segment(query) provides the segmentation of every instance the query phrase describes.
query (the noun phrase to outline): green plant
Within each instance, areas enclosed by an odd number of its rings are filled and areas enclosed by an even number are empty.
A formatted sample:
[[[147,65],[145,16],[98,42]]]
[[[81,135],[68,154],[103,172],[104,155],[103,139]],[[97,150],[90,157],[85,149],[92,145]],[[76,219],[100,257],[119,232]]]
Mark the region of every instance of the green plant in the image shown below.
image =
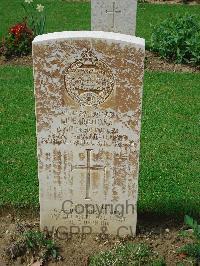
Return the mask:
[[[7,58],[11,57],[12,56],[20,56],[27,55],[31,53],[32,45],[33,38],[37,35],[42,34],[44,33],[46,21],[46,17],[44,14],[44,8],[45,7],[40,4],[33,4],[33,0],[25,0],[25,1],[26,2],[22,3],[22,6],[25,11],[26,15],[26,17],[23,22],[19,23],[16,24],[9,29],[8,34],[4,37],[0,43],[0,54],[2,54]]]
[[[197,16],[187,14],[183,16],[178,15],[170,17],[165,20],[160,24],[154,27],[150,43],[150,49],[153,51],[158,52],[161,57],[164,58],[169,59],[177,63],[186,63],[191,64],[200,65],[200,22]]]
[[[24,22],[18,23],[10,28],[7,35],[2,41],[0,45],[0,53],[4,55],[4,56],[8,58],[12,56],[20,56],[29,54],[31,51],[32,42],[33,38],[33,34],[32,30],[28,27],[26,21],[22,21]]]
[[[52,261],[57,261],[61,259],[59,255],[59,250],[57,246],[55,244],[52,239],[49,238],[42,232],[30,230],[19,234],[16,241],[12,242],[12,244],[5,250],[7,255],[10,259],[15,259],[19,257],[22,257],[29,254],[35,260],[42,262],[43,264],[51,260]]]
[[[185,224],[191,228],[192,230],[193,228],[194,235],[199,242],[200,240],[200,226],[196,220],[195,220],[191,217],[187,215],[186,215],[184,219]]]
[[[164,258],[160,258],[153,260],[151,264],[149,265],[152,266],[165,266],[166,264]]]
[[[190,227],[189,228],[193,229],[193,234],[195,238],[195,242],[193,243],[186,244],[186,245],[179,249],[178,253],[182,253],[194,259],[196,264],[200,263],[200,226],[196,220],[195,220],[191,217],[187,215],[186,215],[184,219],[186,225]]]
[[[189,243],[191,244],[186,244],[184,247],[180,248],[179,253],[183,253],[183,254],[187,255],[187,256],[192,258],[196,260],[195,261],[196,263],[200,263],[200,243]]]
[[[28,22],[28,24],[32,30],[35,36],[43,34],[45,30],[46,18],[46,17],[44,13],[44,6],[40,4],[37,4],[33,3],[33,0],[25,0],[23,4],[22,2],[22,6],[26,14]]]
[[[24,239],[28,250],[30,250],[33,254],[36,253],[40,253],[41,259],[45,260],[52,259],[57,259],[59,256],[58,249],[55,244],[51,239],[48,239],[44,233],[37,231],[28,231],[24,233]]]
[[[190,236],[189,232],[185,231],[186,230],[181,230],[178,234],[179,237],[184,238],[188,238]]]
[[[138,265],[144,265],[161,266],[166,264],[163,264],[163,260],[158,260],[154,258],[152,253],[150,249],[147,245],[143,244],[139,244],[127,243],[128,244],[118,246],[112,250],[106,251],[96,255],[90,258],[89,265],[90,266],[109,266],[114,265],[119,266]]]

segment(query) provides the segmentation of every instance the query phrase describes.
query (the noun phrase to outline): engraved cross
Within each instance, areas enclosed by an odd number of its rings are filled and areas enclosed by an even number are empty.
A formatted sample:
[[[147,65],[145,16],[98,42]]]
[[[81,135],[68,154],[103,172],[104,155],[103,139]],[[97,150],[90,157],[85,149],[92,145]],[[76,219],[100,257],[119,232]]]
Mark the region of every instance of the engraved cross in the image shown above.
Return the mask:
[[[116,8],[116,4],[117,3],[113,2],[113,9],[110,11],[106,10],[107,15],[108,14],[112,14],[113,18],[112,17],[113,25],[112,27],[114,28],[115,26],[115,14],[120,13],[121,13],[121,10],[117,10]]]
[[[90,189],[91,177],[91,171],[94,170],[104,170],[104,174],[105,172],[106,167],[105,167],[98,165],[93,165],[92,167],[91,162],[91,153],[92,149],[86,149],[87,155],[87,165],[78,165],[72,166],[72,171],[76,169],[86,169],[87,173],[86,180],[86,198],[84,199],[90,199],[89,193]]]

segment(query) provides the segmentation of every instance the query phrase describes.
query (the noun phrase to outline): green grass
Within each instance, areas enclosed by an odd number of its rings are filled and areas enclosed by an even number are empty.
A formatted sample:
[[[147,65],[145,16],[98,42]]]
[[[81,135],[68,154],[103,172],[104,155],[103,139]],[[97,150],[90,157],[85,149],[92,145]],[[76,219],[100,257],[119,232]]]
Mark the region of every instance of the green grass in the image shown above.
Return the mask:
[[[139,212],[146,212],[165,214],[172,214],[176,215],[193,211],[196,215],[200,213],[200,184],[199,179],[200,167],[199,163],[200,159],[200,144],[199,129],[200,89],[199,74],[168,73],[146,72],[145,77],[143,108],[142,141],[141,152],[141,169],[139,187]],[[0,205],[29,206],[38,206],[38,187],[35,130],[34,101],[33,90],[32,69],[27,67],[7,67],[0,67],[0,93],[1,101],[0,105],[1,117],[1,133],[1,157],[0,180],[1,193],[0,196]]]
[[[152,26],[154,26],[158,24],[162,21],[170,16],[178,14],[182,15],[186,13],[197,15],[200,20],[200,12],[199,7],[198,5],[194,6],[182,5],[171,5],[164,4],[166,5],[152,4],[139,4],[139,6],[137,14],[137,27],[136,34],[137,36],[145,38],[147,43],[148,43],[151,37],[152,31]]]
[[[37,173],[36,150],[35,128],[34,105],[33,85],[32,76],[32,68],[2,67],[0,69],[0,98],[1,128],[0,126],[1,146],[0,185],[1,190],[0,199],[0,205],[8,204],[19,205],[21,206],[30,204],[31,205],[38,205],[38,186]]]
[[[45,5],[46,12],[47,16],[47,32],[61,31],[68,30],[90,30],[90,3],[69,3],[62,0],[37,0]],[[154,25],[158,23],[169,16],[176,13],[181,14],[188,12],[191,14],[196,14],[200,17],[199,6],[177,5],[168,5],[146,4],[138,4],[137,21],[137,36],[144,37],[148,42],[151,35],[151,24]],[[9,27],[15,23],[20,21],[25,15],[23,10],[20,4],[24,0],[0,0],[0,38],[5,34]]]
[[[140,194],[139,209],[144,212],[170,214],[193,212],[200,215],[200,192],[200,184],[199,180],[200,176],[200,146],[199,123],[200,97],[200,79],[199,74],[165,73],[153,73],[146,73],[145,79],[143,113],[141,163],[141,172],[139,188]]]
[[[122,266],[129,266],[133,265],[138,266],[143,266],[147,265],[152,266],[164,266],[165,264],[163,259],[161,258],[156,258],[155,254],[152,251],[146,244],[138,244],[128,243],[124,245],[120,245],[111,250],[105,251],[97,254],[93,256],[89,259],[89,266],[100,266],[105,265],[112,266],[110,265]]]
[[[177,214],[189,212],[200,213],[200,192],[199,172],[200,148],[198,111],[200,99],[200,87],[199,76],[195,74],[156,73],[146,72],[145,77],[141,159],[141,168],[139,190],[139,211],[144,212],[170,214]],[[19,67],[0,67],[0,93],[1,101],[0,105],[1,117],[1,150],[0,183],[1,190],[0,199],[0,205],[29,206],[38,206],[38,189],[34,108],[32,69]],[[45,6],[47,17],[47,32],[70,30],[90,30],[90,3],[68,3],[62,0],[40,0]],[[183,14],[187,12],[191,14],[196,14],[200,17],[199,6],[175,5],[161,5],[139,4],[137,15],[137,36],[143,37],[148,41],[151,35],[151,26],[176,13]],[[23,0],[1,0],[0,7],[0,39],[11,25],[21,20],[24,14],[20,4]]]

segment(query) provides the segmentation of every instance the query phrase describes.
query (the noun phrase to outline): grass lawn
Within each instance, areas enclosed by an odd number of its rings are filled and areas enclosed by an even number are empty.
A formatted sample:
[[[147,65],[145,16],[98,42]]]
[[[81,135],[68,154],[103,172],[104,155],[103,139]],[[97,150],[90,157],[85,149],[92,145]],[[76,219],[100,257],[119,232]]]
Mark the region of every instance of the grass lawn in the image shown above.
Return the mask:
[[[0,117],[1,125],[0,129],[1,143],[0,188],[1,188],[0,201],[0,205],[10,203],[17,205],[38,205],[38,189],[37,170],[36,151],[35,128],[34,105],[32,70],[31,68],[1,67],[0,70]]]
[[[47,16],[47,32],[61,31],[68,30],[90,30],[90,3],[69,3],[62,0],[37,0],[41,3],[45,5],[46,12]],[[137,21],[137,36],[144,37],[148,43],[151,35],[151,24],[154,25],[173,14],[183,14],[187,12],[191,14],[196,14],[200,17],[199,6],[177,5],[169,5],[147,4],[138,4]],[[24,0],[0,0],[0,38],[5,34],[9,27],[15,23],[20,21],[25,15],[23,10],[20,4]]]
[[[146,72],[145,79],[143,109],[142,144],[141,159],[141,168],[139,189],[139,212],[145,212],[169,214],[180,214],[192,211],[196,214],[200,214],[200,195],[199,168],[200,152],[199,123],[198,111],[200,100],[200,89],[199,74],[168,73]],[[1,189],[0,200],[0,205],[38,206],[38,187],[35,130],[34,103],[32,69],[28,67],[0,67],[0,89],[1,133],[1,152],[0,185]]]

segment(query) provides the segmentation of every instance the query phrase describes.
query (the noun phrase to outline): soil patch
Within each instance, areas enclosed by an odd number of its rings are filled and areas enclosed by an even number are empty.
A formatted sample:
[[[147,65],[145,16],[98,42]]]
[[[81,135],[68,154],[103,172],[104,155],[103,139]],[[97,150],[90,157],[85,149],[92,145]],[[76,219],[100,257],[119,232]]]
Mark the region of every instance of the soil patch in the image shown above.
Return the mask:
[[[19,66],[31,66],[33,65],[32,56],[30,55],[26,56],[20,57],[14,57],[8,60],[4,59],[6,58],[2,56],[0,56],[0,66],[3,65]]]
[[[173,72],[181,72],[196,73],[200,73],[200,66],[197,67],[188,65],[180,64],[175,64],[171,62],[161,59],[159,56],[152,52],[148,51],[146,51],[145,64],[145,69],[150,71],[154,71]],[[4,57],[0,57],[0,66],[3,65],[22,66],[32,66],[33,64],[32,57],[30,54],[29,56],[17,57],[15,57],[7,61]]]
[[[200,71],[200,66],[194,66],[182,64],[177,64],[161,59],[158,55],[154,53],[149,51],[145,51],[146,55],[145,65],[145,69],[150,70],[148,71],[153,71],[172,72],[182,72],[195,73],[199,73]]]
[[[180,237],[180,230],[183,230],[183,224],[175,220],[167,218],[164,220],[158,219],[154,221],[147,217],[143,218],[140,218],[138,222],[137,234],[136,238],[122,238],[112,237],[108,235],[74,235],[70,237],[63,238],[62,240],[55,237],[55,241],[60,249],[60,253],[63,258],[60,262],[50,262],[44,265],[55,266],[53,265],[62,266],[84,266],[88,265],[89,259],[90,256],[105,250],[111,249],[117,245],[128,242],[139,243],[144,243],[150,246],[153,252],[164,258],[167,264],[171,266],[175,265],[179,262],[184,262],[184,265],[191,265],[186,260],[186,258],[177,254],[177,249],[187,243],[192,241],[190,236],[184,237]],[[20,228],[30,228],[33,230],[39,230],[39,215],[27,214],[29,215],[19,215],[19,213],[12,213],[6,212],[0,216],[0,265],[16,266],[21,265],[34,265],[34,259],[30,257],[30,254],[27,254],[14,260],[9,259],[5,252],[9,247],[15,243],[18,237]]]

